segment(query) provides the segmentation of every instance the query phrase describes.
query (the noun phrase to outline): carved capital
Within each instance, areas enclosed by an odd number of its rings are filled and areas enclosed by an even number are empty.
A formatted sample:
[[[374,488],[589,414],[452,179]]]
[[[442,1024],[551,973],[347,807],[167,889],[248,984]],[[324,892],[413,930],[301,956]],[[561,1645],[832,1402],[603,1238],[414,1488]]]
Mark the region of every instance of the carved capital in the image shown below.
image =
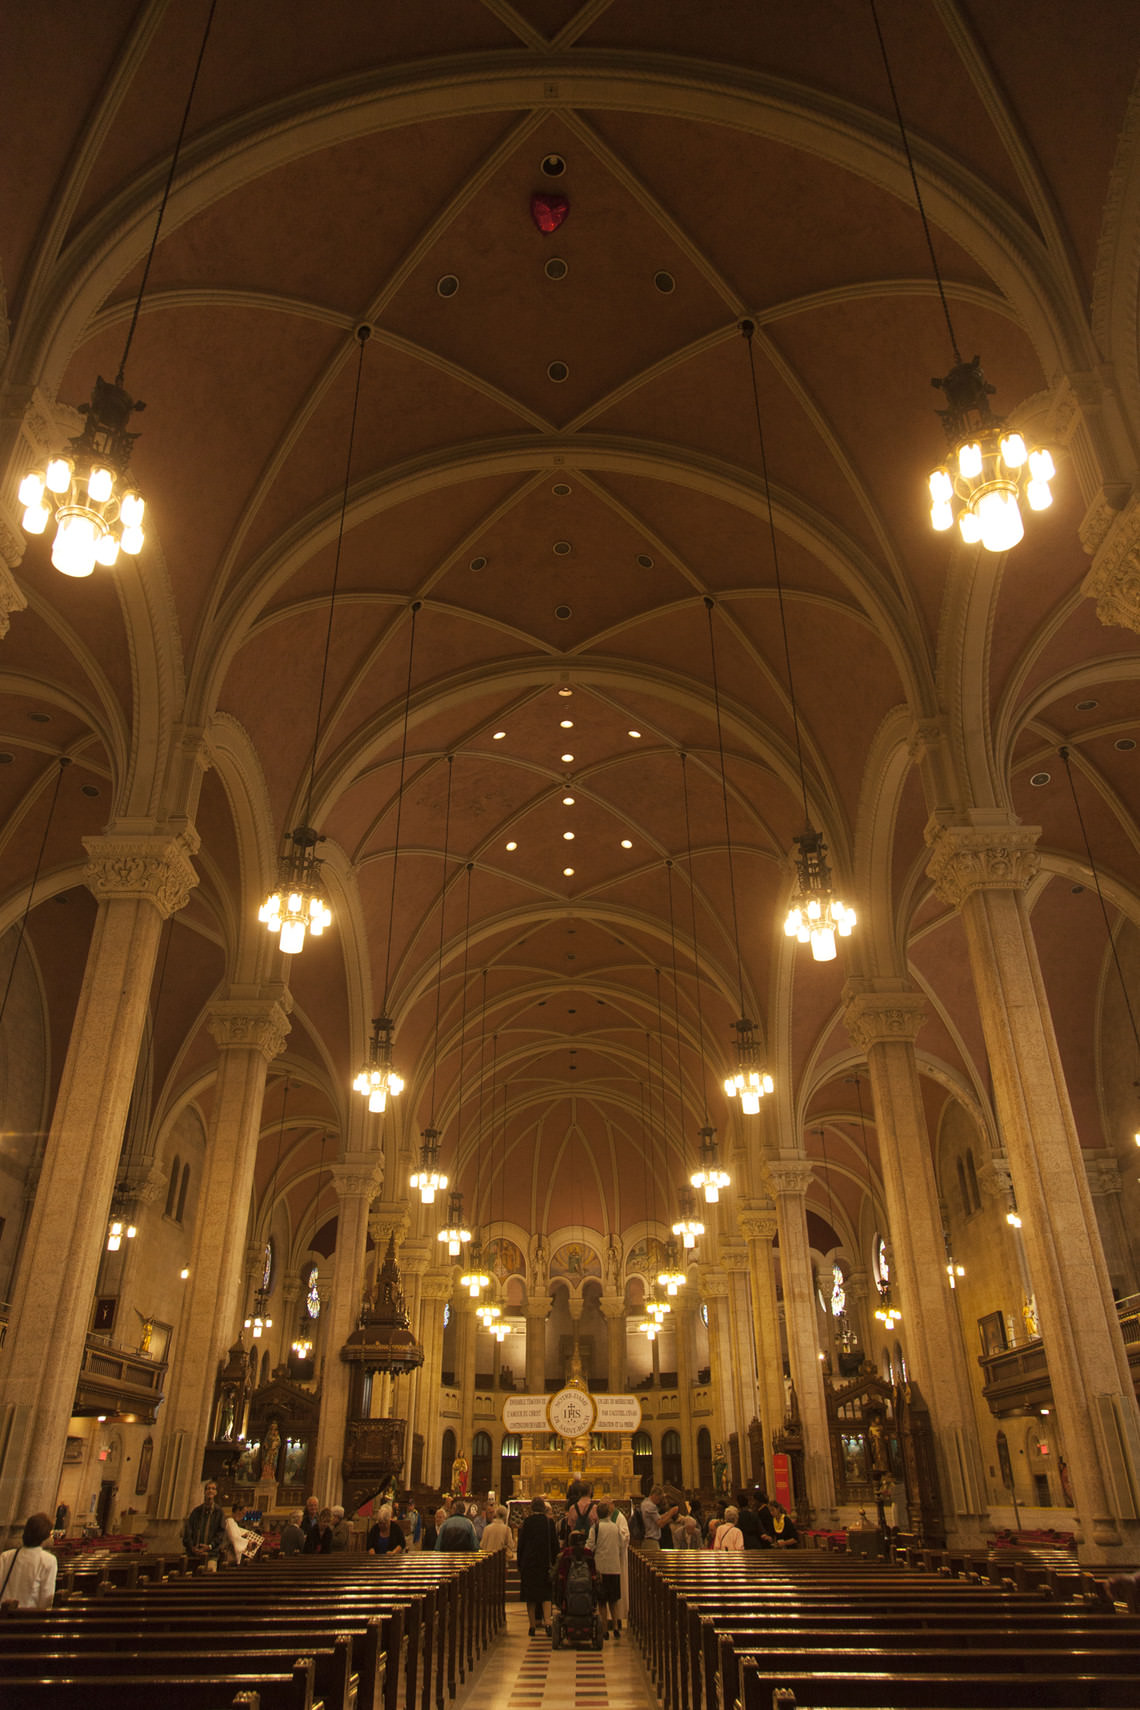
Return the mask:
[[[1122,1193],[1123,1183],[1119,1165],[1114,1157],[1086,1156],[1084,1161],[1091,1194],[1095,1197],[1105,1197]]]
[[[747,1270],[749,1263],[747,1249],[744,1241],[736,1238],[722,1235],[718,1241],[718,1263],[726,1272],[741,1272]]]
[[[118,1183],[133,1202],[142,1205],[153,1204],[166,1190],[169,1184],[167,1172],[157,1160],[144,1158],[130,1162],[119,1172]]]
[[[1117,488],[1102,492],[1091,507],[1081,531],[1082,544],[1094,559],[1081,590],[1096,602],[1097,616],[1103,625],[1125,627],[1140,633],[1140,498],[1128,498]]]
[[[624,1300],[620,1298],[603,1296],[599,1302],[600,1309],[604,1317],[608,1320],[624,1319],[626,1315],[626,1305]]]
[[[972,894],[981,890],[1026,890],[1040,866],[1036,846],[1041,828],[1015,825],[1000,815],[1002,823],[946,824],[936,814],[926,826],[925,837],[931,852],[927,870],[938,895],[957,908]]]
[[[207,1025],[219,1050],[241,1049],[260,1050],[268,1063],[282,1053],[291,1025],[288,1018],[291,1001],[286,995],[285,1000],[232,998],[218,1000],[209,1007]]]
[[[770,1190],[773,1196],[794,1194],[805,1195],[813,1179],[813,1169],[808,1161],[800,1159],[785,1159],[781,1160],[769,1160],[765,1166]]]
[[[27,599],[17,584],[10,567],[20,562],[23,548],[22,537],[17,537],[8,525],[0,518],[0,638],[5,637],[9,632],[11,613],[26,609]]]
[[[198,835],[190,826],[177,836],[161,833],[132,836],[109,835],[82,839],[89,858],[84,875],[84,881],[97,899],[150,900],[164,919],[183,908],[198,880],[191,858],[200,845]]]
[[[727,1277],[720,1272],[709,1267],[702,1267],[701,1271],[699,1287],[701,1295],[707,1300],[726,1299],[729,1293],[729,1282]]]
[[[738,1201],[738,1228],[745,1239],[771,1242],[776,1236],[778,1227],[775,1208],[769,1200]]]
[[[1008,1160],[1003,1156],[992,1156],[976,1170],[977,1178],[982,1193],[992,1199],[1008,1198],[1012,1191],[1012,1180]]]
[[[286,1308],[294,1306],[299,1302],[302,1292],[302,1286],[300,1280],[294,1276],[286,1276],[282,1283],[282,1294],[283,1302]]]
[[[370,1203],[379,1188],[382,1175],[381,1163],[377,1158],[369,1156],[358,1156],[345,1159],[330,1166],[329,1173],[334,1184],[338,1199],[362,1198]],[[384,1230],[384,1240],[386,1246],[388,1230]],[[371,1218],[369,1218],[369,1233],[371,1233]]]
[[[422,1298],[426,1301],[441,1303],[449,1301],[454,1293],[454,1278],[450,1271],[444,1273],[433,1271],[423,1275],[421,1286]]]
[[[368,1218],[368,1232],[375,1246],[385,1249],[390,1235],[394,1235],[397,1248],[400,1248],[406,1237],[411,1222],[406,1206],[399,1204],[381,1202],[373,1207]],[[370,1174],[374,1185],[370,1197],[374,1196],[380,1185],[380,1166],[376,1161]]]
[[[854,1044],[865,1053],[874,1045],[888,1043],[913,1043],[927,1018],[928,1010],[925,998],[905,981],[889,981],[855,977],[848,980],[843,988],[844,1024]]]
[[[435,1244],[426,1237],[409,1237],[406,1233],[402,1238],[397,1234],[397,1243],[400,1266],[405,1278],[412,1276],[419,1278],[426,1272],[435,1256]]]
[[[549,1298],[543,1297],[528,1298],[524,1304],[524,1314],[529,1319],[544,1319],[548,1316],[551,1304]]]

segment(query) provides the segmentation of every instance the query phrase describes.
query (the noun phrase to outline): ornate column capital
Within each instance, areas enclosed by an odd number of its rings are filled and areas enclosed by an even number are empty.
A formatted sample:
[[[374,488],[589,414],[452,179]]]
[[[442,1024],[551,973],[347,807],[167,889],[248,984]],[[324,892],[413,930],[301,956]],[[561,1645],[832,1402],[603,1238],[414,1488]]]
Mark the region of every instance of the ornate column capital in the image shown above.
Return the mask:
[[[721,1235],[718,1240],[718,1265],[727,1272],[740,1272],[748,1269],[749,1262],[746,1244],[743,1240],[732,1236]]]
[[[994,1199],[1009,1197],[1012,1192],[1012,1180],[1008,1159],[1003,1155],[991,1155],[976,1171],[977,1179],[982,1192],[988,1197]]]
[[[770,1159],[766,1161],[765,1170],[772,1195],[789,1194],[805,1195],[813,1179],[813,1168],[806,1159],[798,1158]]]
[[[403,1237],[397,1234],[400,1267],[405,1277],[411,1276],[422,1277],[429,1267],[434,1256],[433,1244],[428,1237],[410,1237],[405,1233]],[[373,1234],[371,1218],[369,1224],[369,1233]],[[374,1244],[377,1238],[373,1233]]]
[[[1096,601],[1097,616],[1103,625],[1125,627],[1140,633],[1140,500],[1131,497],[1121,508],[1119,490],[1100,494],[1087,514],[1081,532],[1082,544],[1092,557],[1092,564],[1082,584],[1082,593]]]
[[[207,1017],[208,1028],[219,1050],[240,1049],[259,1049],[268,1063],[283,1052],[291,1024],[288,1018],[293,999],[283,990],[279,996],[268,998],[234,997],[216,1000],[209,1007]]]
[[[524,1304],[524,1312],[527,1319],[544,1319],[548,1316],[550,1309],[550,1301],[545,1297],[540,1298],[528,1298]]]
[[[878,979],[862,976],[848,978],[843,988],[844,1024],[854,1044],[865,1053],[875,1044],[906,1042],[913,1044],[928,1015],[926,999],[908,981],[900,979]]]
[[[604,1296],[599,1299],[600,1310],[606,1319],[612,1321],[626,1316],[626,1305],[624,1299]]]
[[[302,1292],[302,1286],[299,1278],[287,1274],[282,1283],[282,1296],[284,1307],[289,1308],[295,1306],[300,1300]]]
[[[950,817],[936,813],[927,824],[924,835],[930,851],[927,872],[939,897],[959,908],[968,897],[979,890],[1025,890],[1036,875],[1040,863],[1036,848],[1041,828],[1014,824],[1007,814],[999,810],[970,810],[965,824],[950,822]]]
[[[167,1172],[159,1162],[151,1157],[131,1161],[118,1172],[117,1184],[123,1188],[127,1196],[137,1204],[149,1205],[155,1202],[168,1186]]]
[[[1104,1197],[1121,1194],[1123,1185],[1120,1169],[1116,1159],[1110,1156],[1090,1156],[1086,1154],[1084,1160],[1090,1192],[1095,1197]]]
[[[777,1235],[778,1225],[775,1208],[770,1200],[738,1200],[737,1224],[741,1234],[746,1240],[773,1241]]]
[[[379,1188],[382,1172],[380,1160],[372,1154],[352,1154],[328,1167],[339,1200],[350,1198],[362,1198],[370,1203]],[[384,1230],[385,1244],[389,1230]],[[369,1225],[370,1234],[372,1220],[370,1216]]]
[[[729,1280],[722,1272],[711,1267],[702,1267],[699,1287],[700,1293],[706,1300],[717,1299],[726,1299],[729,1293]]]
[[[422,1298],[426,1301],[445,1302],[450,1300],[454,1292],[454,1279],[450,1272],[429,1271],[424,1274],[421,1285]]]
[[[152,903],[164,919],[183,908],[198,880],[191,858],[199,847],[199,836],[189,824],[180,833],[158,832],[131,836],[112,834],[82,839],[89,858],[83,879],[97,899],[144,899]]]

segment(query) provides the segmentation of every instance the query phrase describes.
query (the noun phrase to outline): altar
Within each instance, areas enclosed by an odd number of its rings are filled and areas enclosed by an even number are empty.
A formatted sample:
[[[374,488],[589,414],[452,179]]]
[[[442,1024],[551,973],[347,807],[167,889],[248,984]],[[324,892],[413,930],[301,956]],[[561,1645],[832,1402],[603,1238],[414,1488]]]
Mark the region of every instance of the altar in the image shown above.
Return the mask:
[[[502,1414],[504,1429],[521,1435],[520,1469],[515,1479],[514,1495],[522,1500],[539,1496],[561,1501],[573,1479],[589,1484],[597,1498],[627,1497],[634,1488],[632,1437],[642,1425],[640,1401],[633,1395],[592,1395],[581,1381],[571,1378],[566,1387],[550,1396],[513,1395],[505,1399]],[[606,1446],[596,1444],[600,1437]]]

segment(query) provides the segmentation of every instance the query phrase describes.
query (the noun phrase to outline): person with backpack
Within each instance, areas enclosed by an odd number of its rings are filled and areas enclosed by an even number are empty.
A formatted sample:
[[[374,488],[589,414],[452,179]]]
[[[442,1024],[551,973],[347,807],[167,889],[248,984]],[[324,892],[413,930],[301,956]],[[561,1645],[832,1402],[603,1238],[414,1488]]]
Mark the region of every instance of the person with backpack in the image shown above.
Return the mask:
[[[580,1530],[574,1532],[555,1563],[555,1600],[558,1612],[553,1633],[555,1649],[559,1646],[564,1631],[568,1630],[571,1637],[578,1639],[587,1631],[591,1631],[599,1649],[597,1608],[600,1582],[593,1554],[587,1547],[587,1534]]]
[[[622,1513],[603,1500],[597,1504],[597,1518],[588,1538],[588,1547],[593,1553],[595,1565],[600,1576],[600,1600],[607,1617],[605,1639],[618,1639],[621,1635],[620,1612],[623,1600],[623,1573],[628,1553],[629,1527]]]

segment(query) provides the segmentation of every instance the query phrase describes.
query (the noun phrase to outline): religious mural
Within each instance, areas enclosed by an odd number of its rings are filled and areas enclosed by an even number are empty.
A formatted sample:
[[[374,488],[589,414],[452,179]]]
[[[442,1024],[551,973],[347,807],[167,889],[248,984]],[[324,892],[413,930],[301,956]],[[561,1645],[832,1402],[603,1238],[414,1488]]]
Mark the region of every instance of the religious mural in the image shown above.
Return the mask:
[[[521,1248],[512,1240],[505,1237],[498,1237],[486,1243],[484,1247],[484,1263],[489,1271],[501,1282],[511,1275],[525,1275],[526,1269]]]
[[[550,1275],[563,1275],[573,1281],[590,1276],[601,1277],[601,1264],[594,1250],[580,1242],[570,1242],[562,1245],[554,1252],[550,1265]]]
[[[626,1262],[627,1275],[637,1273],[655,1278],[666,1262],[666,1251],[664,1243],[657,1237],[652,1235],[640,1238],[630,1250]]]

